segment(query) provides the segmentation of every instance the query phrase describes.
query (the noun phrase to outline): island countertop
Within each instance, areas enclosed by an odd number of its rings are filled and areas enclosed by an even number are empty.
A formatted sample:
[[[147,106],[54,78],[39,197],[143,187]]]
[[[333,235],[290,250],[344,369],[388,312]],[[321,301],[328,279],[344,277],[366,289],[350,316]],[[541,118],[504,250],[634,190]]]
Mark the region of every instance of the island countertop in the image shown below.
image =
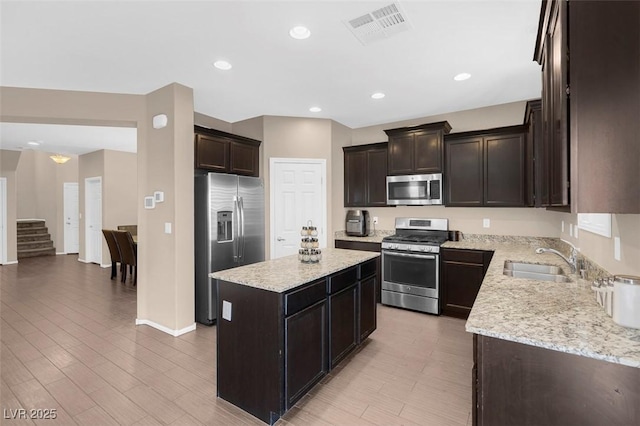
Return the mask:
[[[572,283],[557,283],[509,277],[502,274],[505,260],[558,265],[568,272],[568,265],[560,258],[552,254],[534,254],[540,242],[523,241],[469,241],[447,242],[442,247],[494,251],[493,257],[466,324],[466,331],[473,333],[579,355],[634,367],[640,367],[640,330],[623,327],[615,323],[596,302],[590,281],[577,278],[575,274],[571,275]]]
[[[298,260],[298,255],[293,255],[212,273],[210,277],[216,279],[266,290],[281,293],[304,284],[358,264],[370,259],[378,257],[379,253],[343,249],[325,248],[322,252],[323,259],[317,263],[303,263]]]

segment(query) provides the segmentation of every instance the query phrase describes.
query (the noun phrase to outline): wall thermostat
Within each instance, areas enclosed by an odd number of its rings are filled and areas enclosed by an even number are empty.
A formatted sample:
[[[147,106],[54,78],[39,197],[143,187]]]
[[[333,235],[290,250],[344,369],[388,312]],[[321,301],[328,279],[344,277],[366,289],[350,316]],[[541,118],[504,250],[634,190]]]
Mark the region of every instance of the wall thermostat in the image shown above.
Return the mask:
[[[164,192],[162,191],[155,191],[154,194],[154,198],[156,203],[159,203],[164,202]]]
[[[145,209],[154,209],[155,207],[155,200],[154,196],[148,196],[144,198],[144,205]]]

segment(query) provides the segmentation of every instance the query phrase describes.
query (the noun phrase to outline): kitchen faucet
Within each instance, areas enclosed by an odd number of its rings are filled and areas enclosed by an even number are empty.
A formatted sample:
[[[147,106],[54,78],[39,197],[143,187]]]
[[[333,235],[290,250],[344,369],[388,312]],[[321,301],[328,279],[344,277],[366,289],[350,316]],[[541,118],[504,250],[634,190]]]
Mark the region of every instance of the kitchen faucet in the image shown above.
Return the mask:
[[[571,248],[571,252],[569,258],[565,257],[562,253],[554,249],[548,248],[543,248],[541,247],[536,249],[535,252],[538,254],[546,253],[547,252],[555,254],[562,258],[566,262],[570,265],[572,273],[575,273],[577,269],[577,261],[578,249],[574,246],[570,244]]]

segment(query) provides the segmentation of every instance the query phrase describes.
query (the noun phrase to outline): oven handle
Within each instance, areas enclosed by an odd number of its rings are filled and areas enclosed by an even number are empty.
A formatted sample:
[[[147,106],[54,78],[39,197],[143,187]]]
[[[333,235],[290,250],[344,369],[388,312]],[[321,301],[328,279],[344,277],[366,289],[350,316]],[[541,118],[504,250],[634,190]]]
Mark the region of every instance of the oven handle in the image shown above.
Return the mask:
[[[405,257],[415,258],[424,259],[436,259],[436,255],[428,255],[412,254],[398,253],[394,252],[384,251],[383,254],[394,256]]]

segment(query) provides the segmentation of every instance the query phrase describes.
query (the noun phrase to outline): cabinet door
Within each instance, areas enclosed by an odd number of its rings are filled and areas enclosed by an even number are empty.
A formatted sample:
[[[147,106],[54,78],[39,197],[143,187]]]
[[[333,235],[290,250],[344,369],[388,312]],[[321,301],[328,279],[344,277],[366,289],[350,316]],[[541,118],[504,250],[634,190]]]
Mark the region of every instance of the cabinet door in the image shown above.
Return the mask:
[[[388,152],[388,171],[390,175],[412,174],[414,170],[414,137],[413,133],[406,135],[400,135],[394,136],[389,139]]]
[[[377,278],[375,275],[364,279],[360,283],[360,289],[359,296],[360,300],[359,309],[359,314],[360,322],[359,327],[360,333],[359,340],[360,342],[367,338],[376,328],[376,315],[377,289]]]
[[[196,135],[195,145],[195,156],[196,162],[195,167],[215,172],[229,172],[230,154],[230,141],[226,139],[213,137],[205,135]]]
[[[549,35],[550,47],[549,56],[550,88],[551,92],[550,105],[551,120],[550,147],[550,204],[554,206],[564,206],[569,205],[569,192],[568,121],[567,77],[566,28],[564,24],[566,13],[566,2],[554,2],[554,7],[551,13],[552,18],[549,27]]]
[[[483,202],[483,141],[481,137],[476,138],[462,139],[445,141],[445,151],[446,165],[445,186],[446,204],[449,206],[481,206]]]
[[[353,152],[344,152],[344,171],[345,175],[344,202],[345,207],[357,207],[366,206],[367,186],[367,155],[366,151],[357,151]]]
[[[419,132],[415,133],[414,145],[415,143],[414,172],[421,174],[442,173],[442,139],[439,131],[433,131],[431,132]]]
[[[470,312],[483,280],[484,274],[483,265],[451,261],[442,261],[442,308],[443,314],[463,318],[467,318]]]
[[[358,339],[357,320],[358,286],[356,282],[353,285],[338,293],[329,296],[329,342],[330,362],[331,368],[335,367],[350,351],[356,347]]]
[[[285,379],[286,409],[288,409],[327,373],[328,369],[327,356],[327,303],[325,299],[285,319]]]
[[[259,147],[248,144],[236,142],[231,142],[230,167],[230,173],[248,176],[259,177]]]
[[[367,181],[366,202],[366,206],[386,206],[386,187],[387,165],[387,149],[373,149],[367,152],[367,169],[366,177]]]
[[[484,139],[485,156],[484,161],[484,205],[489,206],[525,206],[525,139],[523,134],[512,135],[489,136]]]

